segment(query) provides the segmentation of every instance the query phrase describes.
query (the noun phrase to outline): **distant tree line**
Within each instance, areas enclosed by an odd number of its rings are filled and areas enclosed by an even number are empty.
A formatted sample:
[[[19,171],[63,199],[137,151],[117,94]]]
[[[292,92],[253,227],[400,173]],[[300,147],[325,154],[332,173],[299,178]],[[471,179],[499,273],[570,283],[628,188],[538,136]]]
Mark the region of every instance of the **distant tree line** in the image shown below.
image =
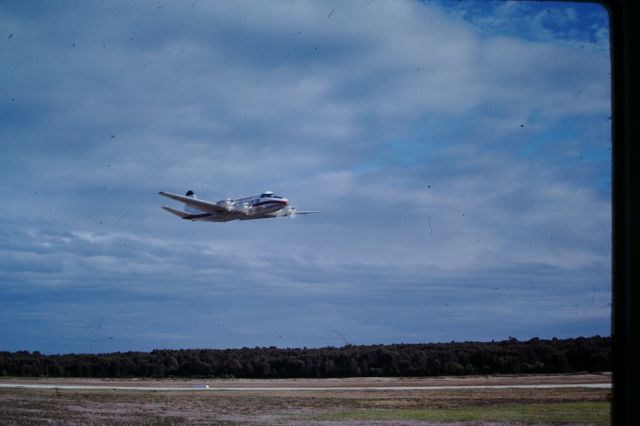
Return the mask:
[[[424,344],[406,344],[329,347],[314,349],[249,348],[218,350],[155,350],[151,352],[124,352],[90,355],[84,354],[44,355],[38,352],[0,352],[0,376],[43,377],[103,377],[116,378],[135,377],[158,378],[181,377],[260,378],[324,378],[380,376],[422,376],[559,373],[611,371],[611,337],[594,336],[589,338],[555,339],[546,340],[535,338],[523,342],[513,338],[504,341]]]

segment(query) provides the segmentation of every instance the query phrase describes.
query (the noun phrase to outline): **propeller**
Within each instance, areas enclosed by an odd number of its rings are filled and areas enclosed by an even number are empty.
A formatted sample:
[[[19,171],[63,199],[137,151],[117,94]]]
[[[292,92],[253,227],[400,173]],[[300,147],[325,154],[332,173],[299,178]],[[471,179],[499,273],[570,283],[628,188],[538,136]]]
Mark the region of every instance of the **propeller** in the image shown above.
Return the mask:
[[[287,208],[287,215],[291,217],[291,219],[295,219],[296,215],[296,208],[292,206],[291,206]]]

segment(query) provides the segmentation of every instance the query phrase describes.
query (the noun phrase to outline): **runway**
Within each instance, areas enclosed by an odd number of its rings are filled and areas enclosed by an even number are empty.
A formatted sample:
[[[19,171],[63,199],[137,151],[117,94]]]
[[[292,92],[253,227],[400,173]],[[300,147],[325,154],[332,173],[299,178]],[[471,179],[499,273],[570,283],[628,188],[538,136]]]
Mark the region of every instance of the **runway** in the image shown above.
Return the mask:
[[[128,386],[52,384],[0,383],[0,389],[48,389],[71,390],[96,390],[129,391],[178,392],[308,392],[316,392],[339,391],[343,392],[358,391],[432,391],[455,390],[479,390],[502,389],[550,389],[577,388],[608,389],[612,387],[611,383],[536,384],[488,385],[453,385],[431,386],[339,386],[317,387],[210,387],[205,384],[188,387],[170,386]]]

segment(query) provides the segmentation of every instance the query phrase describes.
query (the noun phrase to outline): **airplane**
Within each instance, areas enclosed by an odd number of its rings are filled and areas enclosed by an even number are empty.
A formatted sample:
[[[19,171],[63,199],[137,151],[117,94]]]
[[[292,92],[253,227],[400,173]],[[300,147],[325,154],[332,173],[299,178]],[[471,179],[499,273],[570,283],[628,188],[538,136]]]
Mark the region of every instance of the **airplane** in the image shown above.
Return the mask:
[[[193,191],[189,189],[184,196],[162,191],[158,194],[185,203],[184,211],[162,205],[163,209],[186,220],[196,221],[225,222],[236,220],[247,220],[286,217],[293,217],[300,214],[320,213],[316,211],[299,211],[293,206],[288,205],[288,199],[277,195],[270,191],[266,191],[258,195],[236,198],[227,198],[214,203],[198,199]]]

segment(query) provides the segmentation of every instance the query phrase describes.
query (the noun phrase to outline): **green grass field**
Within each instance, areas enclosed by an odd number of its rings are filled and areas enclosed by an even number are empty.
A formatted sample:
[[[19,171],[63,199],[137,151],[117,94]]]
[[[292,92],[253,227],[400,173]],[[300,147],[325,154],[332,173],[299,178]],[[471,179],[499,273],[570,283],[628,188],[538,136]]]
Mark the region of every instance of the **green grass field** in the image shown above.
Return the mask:
[[[422,421],[443,423],[460,422],[485,422],[539,424],[583,424],[606,425],[610,424],[610,404],[605,401],[595,402],[540,403],[531,404],[519,403],[490,406],[470,406],[465,408],[399,409],[381,409],[351,410],[315,418],[315,420],[332,421],[359,420],[364,421]]]

